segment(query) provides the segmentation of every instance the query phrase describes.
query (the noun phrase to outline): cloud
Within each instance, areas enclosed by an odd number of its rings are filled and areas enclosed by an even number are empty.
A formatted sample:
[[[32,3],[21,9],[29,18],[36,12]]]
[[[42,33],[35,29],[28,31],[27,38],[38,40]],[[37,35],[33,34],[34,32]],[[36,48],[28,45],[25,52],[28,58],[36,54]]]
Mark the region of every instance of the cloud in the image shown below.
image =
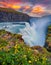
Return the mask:
[[[20,11],[29,15],[31,15],[31,16],[43,16],[43,15],[51,14],[51,5],[49,3],[48,6],[47,5],[37,4],[37,3],[45,3],[45,2],[49,2],[50,0],[48,1],[48,0],[43,0],[43,1],[42,0],[41,1],[40,0],[29,0],[29,1],[27,0],[26,2],[25,0],[0,0],[0,7],[11,8],[17,11]],[[36,6],[41,6],[37,8]],[[34,5],[33,3],[35,3]],[[11,2],[11,1],[13,1]],[[40,2],[39,2],[40,1]],[[46,3],[47,4],[47,3]]]

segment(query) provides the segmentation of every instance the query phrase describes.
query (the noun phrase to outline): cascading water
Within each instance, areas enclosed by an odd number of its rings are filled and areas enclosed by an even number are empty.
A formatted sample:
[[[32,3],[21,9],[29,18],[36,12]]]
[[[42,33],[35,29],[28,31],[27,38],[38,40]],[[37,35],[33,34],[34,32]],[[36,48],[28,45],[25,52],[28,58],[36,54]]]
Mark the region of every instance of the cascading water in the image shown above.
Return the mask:
[[[51,20],[50,22],[51,18],[50,20],[51,16],[45,16],[47,17],[42,17],[35,19],[37,18],[31,18],[30,20],[30,24],[28,23],[26,23],[26,27],[25,28],[20,30],[20,31],[22,35],[22,37],[27,45],[34,46],[38,46],[36,45],[40,46],[44,46],[46,37],[47,29],[50,24],[51,24]]]
[[[38,18],[38,17],[32,18],[30,19],[30,22],[27,23],[27,22],[20,23],[19,21],[18,23],[14,22],[15,24],[13,24],[13,22],[10,22],[10,23],[8,22],[8,23],[0,23],[0,29],[5,29],[7,31],[11,32],[11,33],[21,33],[22,34],[22,37],[23,39],[27,45],[30,45],[30,46],[37,46],[38,45],[38,46],[44,46],[45,45],[45,39],[46,39],[47,28],[48,28],[48,26],[51,24],[51,15],[46,16]],[[25,23],[24,25],[23,23]],[[25,24],[27,24],[25,25]],[[18,23],[19,23],[19,24]],[[20,29],[21,29],[21,30]]]

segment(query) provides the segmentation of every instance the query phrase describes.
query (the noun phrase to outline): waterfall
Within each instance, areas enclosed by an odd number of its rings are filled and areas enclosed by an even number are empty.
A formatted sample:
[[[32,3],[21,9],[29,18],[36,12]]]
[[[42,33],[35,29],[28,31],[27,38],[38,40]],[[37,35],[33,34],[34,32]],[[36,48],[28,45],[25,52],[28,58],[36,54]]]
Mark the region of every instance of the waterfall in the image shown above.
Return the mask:
[[[46,35],[48,26],[51,24],[51,18],[50,20],[51,16],[45,16],[43,17],[38,18],[34,17],[36,18],[31,18],[30,21],[30,23],[26,23],[26,24],[25,28],[20,30],[20,31],[22,35],[22,37],[25,43],[30,46],[32,47],[33,46],[42,46],[42,48],[45,44]]]
[[[31,17],[30,20],[30,22],[24,22],[24,20],[21,24],[18,20],[18,23],[13,24],[13,22],[7,23],[0,23],[0,29],[5,29],[5,30],[10,32],[13,33],[21,33],[22,35],[22,37],[25,43],[28,45],[32,47],[33,46],[42,46],[42,48],[45,44],[46,37],[47,31],[48,26],[51,25],[51,15],[46,15],[48,16],[38,17],[33,17],[35,18]],[[25,23],[25,24],[24,25],[24,23]]]

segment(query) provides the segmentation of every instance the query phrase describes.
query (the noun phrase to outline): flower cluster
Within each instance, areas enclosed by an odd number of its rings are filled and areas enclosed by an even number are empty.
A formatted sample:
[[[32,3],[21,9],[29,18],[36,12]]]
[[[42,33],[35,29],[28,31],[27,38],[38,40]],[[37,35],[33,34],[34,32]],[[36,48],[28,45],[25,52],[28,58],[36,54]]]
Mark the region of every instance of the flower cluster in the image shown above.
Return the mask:
[[[7,38],[0,38],[0,65],[51,65],[51,64],[47,56],[47,54],[49,55],[49,53],[45,53],[45,54],[39,53],[36,51],[36,53],[38,53],[38,54],[35,54],[35,52],[34,49],[33,49],[30,47],[24,44],[24,41],[22,41],[22,39],[21,40],[19,35],[17,36],[17,35],[13,35],[11,34],[12,36],[15,36],[11,39],[10,40],[9,39],[7,39],[8,37],[6,36]],[[3,31],[2,33],[6,33]],[[1,33],[0,33],[0,36],[1,36]],[[7,39],[6,41],[5,39]],[[15,39],[14,38],[15,38]],[[14,39],[14,40],[13,39]],[[9,40],[9,41],[8,41]],[[51,54],[50,55],[51,55]]]

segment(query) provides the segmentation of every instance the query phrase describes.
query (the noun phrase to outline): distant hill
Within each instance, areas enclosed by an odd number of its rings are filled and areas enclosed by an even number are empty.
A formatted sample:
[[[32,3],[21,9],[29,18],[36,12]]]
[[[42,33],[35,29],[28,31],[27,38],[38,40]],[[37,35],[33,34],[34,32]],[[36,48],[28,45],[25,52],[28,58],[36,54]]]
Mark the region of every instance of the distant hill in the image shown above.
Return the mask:
[[[30,17],[26,14],[24,14],[20,12],[18,12],[12,9],[6,8],[1,8],[0,6],[0,22],[15,22],[20,21],[18,22],[23,21],[24,21],[28,22]]]

